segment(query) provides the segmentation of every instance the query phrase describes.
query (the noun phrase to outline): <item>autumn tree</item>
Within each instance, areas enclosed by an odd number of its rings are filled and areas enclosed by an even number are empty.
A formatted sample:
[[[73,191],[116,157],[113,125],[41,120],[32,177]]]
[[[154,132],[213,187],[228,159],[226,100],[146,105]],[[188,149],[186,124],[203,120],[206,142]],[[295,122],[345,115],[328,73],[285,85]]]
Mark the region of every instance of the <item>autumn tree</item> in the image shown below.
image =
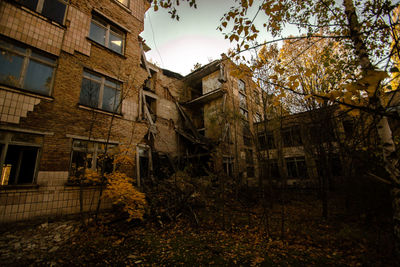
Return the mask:
[[[397,4],[389,0],[345,0],[341,1],[329,0],[314,1],[310,0],[243,0],[236,1],[224,15],[218,28],[232,42],[237,44],[236,51],[230,55],[239,59],[241,52],[286,39],[295,40],[307,38],[336,40],[348,49],[354,60],[356,70],[355,77],[344,77],[345,84],[334,90],[321,94],[303,92],[304,96],[317,99],[322,99],[336,103],[345,108],[366,112],[377,121],[377,131],[381,144],[381,154],[388,176],[381,178],[392,185],[393,213],[394,230],[397,247],[397,255],[400,255],[400,172],[398,164],[398,158],[388,118],[399,119],[398,113],[390,112],[383,100],[386,90],[390,90],[388,78],[389,70],[396,71],[392,60],[394,53],[398,52],[399,43],[391,40],[398,24],[393,18],[392,13]],[[179,0],[153,0],[155,11],[160,6],[171,10],[171,16],[176,18],[176,8],[179,4]],[[273,39],[262,43],[254,44],[258,37],[260,32],[266,30],[271,34]],[[288,25],[295,25],[301,33],[297,36],[285,36],[285,30]],[[299,90],[299,84],[295,83],[296,77],[287,77],[294,82],[290,88],[283,88],[293,92]],[[258,25],[255,18],[262,14],[265,18],[264,22]],[[187,0],[191,6],[195,6],[195,0]],[[339,67],[338,62],[332,61],[330,65]]]

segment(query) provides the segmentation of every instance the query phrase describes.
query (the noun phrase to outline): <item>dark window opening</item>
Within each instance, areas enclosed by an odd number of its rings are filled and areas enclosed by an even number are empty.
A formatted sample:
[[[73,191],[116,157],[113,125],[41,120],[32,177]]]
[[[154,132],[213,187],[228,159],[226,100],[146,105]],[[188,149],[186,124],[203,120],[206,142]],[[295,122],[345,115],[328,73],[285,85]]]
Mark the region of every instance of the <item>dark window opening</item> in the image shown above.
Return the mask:
[[[304,157],[295,157],[293,158],[287,158],[286,161],[287,170],[288,174],[288,178],[298,178],[303,179],[307,178],[307,169]]]
[[[255,170],[253,166],[248,166],[246,169],[247,173],[247,177],[250,178],[255,177]]]
[[[270,133],[265,134],[263,133],[258,136],[259,145],[261,150],[271,149],[275,149],[276,148],[273,135],[274,134]]]
[[[252,144],[251,138],[247,137],[248,136],[243,136],[244,145],[247,146],[251,146]]]
[[[223,160],[223,164],[224,172],[228,177],[233,176],[233,158],[228,157],[224,157]]]
[[[253,164],[254,162],[253,155],[253,151],[250,149],[246,149],[245,153],[246,155],[246,163],[249,164]]]
[[[26,7],[29,9],[41,14],[46,17],[53,21],[54,21],[60,24],[64,24],[64,20],[66,12],[67,4],[67,2],[62,0],[45,0],[41,1],[37,0],[17,0],[15,1]]]
[[[0,162],[1,170],[0,169],[1,177],[1,185],[11,185],[30,184],[34,183],[36,171],[37,162],[39,158],[39,154],[43,139],[42,136],[23,133],[4,132],[0,132],[0,158],[4,160]]]
[[[282,135],[284,148],[285,147],[301,146],[302,145],[302,141],[299,127],[297,126],[286,129],[284,129]]]

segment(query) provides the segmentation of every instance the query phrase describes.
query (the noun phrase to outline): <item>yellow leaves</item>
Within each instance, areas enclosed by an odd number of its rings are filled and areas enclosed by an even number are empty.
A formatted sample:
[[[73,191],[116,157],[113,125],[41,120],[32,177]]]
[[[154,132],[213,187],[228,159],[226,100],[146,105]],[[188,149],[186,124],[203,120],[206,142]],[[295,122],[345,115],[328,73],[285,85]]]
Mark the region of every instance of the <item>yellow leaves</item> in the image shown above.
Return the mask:
[[[305,72],[305,76],[310,77],[313,73],[314,72],[310,69],[307,69]]]
[[[128,221],[134,219],[138,219],[142,220],[144,215],[147,204],[144,193],[142,193],[136,189],[133,185],[133,179],[127,176],[126,174],[118,172],[114,172],[106,175],[108,184],[104,193],[105,197],[109,198],[116,205],[122,207],[122,210],[128,213],[129,217]]]
[[[100,183],[101,181],[101,175],[95,170],[90,169],[86,169],[85,171],[84,178],[88,181],[86,182],[93,183]]]
[[[360,110],[358,109],[353,109],[351,110],[347,113],[351,116],[356,117],[360,116]]]

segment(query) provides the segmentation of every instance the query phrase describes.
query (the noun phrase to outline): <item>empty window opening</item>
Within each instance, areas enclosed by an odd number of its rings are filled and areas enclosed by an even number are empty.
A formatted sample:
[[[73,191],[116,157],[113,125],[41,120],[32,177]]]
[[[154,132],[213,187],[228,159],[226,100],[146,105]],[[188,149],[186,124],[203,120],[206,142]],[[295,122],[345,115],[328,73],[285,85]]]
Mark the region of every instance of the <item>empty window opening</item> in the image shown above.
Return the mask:
[[[1,185],[9,185],[30,184],[34,183],[36,171],[38,163],[39,155],[43,140],[42,136],[22,133],[4,132],[0,132],[1,160],[0,164],[1,170]]]

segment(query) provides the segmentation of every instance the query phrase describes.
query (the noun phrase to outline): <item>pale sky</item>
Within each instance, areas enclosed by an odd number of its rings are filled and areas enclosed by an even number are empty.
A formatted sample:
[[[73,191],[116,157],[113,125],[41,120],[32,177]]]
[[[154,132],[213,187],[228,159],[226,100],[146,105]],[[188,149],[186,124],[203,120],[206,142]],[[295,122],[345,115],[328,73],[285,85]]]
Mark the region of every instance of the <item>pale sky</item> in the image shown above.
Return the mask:
[[[181,3],[178,10],[180,21],[172,20],[166,10],[160,9],[155,13],[152,7],[146,14],[144,26],[144,31],[141,35],[146,41],[146,43],[152,50],[146,53],[147,59],[155,63],[159,66],[184,75],[188,74],[196,63],[206,64],[211,60],[219,59],[222,52],[227,54],[227,50],[232,46],[229,41],[225,39],[222,33],[216,29],[220,23],[220,19],[234,2],[234,0],[197,0],[197,9],[191,8],[185,3]],[[260,34],[262,39],[268,39],[266,34]]]

